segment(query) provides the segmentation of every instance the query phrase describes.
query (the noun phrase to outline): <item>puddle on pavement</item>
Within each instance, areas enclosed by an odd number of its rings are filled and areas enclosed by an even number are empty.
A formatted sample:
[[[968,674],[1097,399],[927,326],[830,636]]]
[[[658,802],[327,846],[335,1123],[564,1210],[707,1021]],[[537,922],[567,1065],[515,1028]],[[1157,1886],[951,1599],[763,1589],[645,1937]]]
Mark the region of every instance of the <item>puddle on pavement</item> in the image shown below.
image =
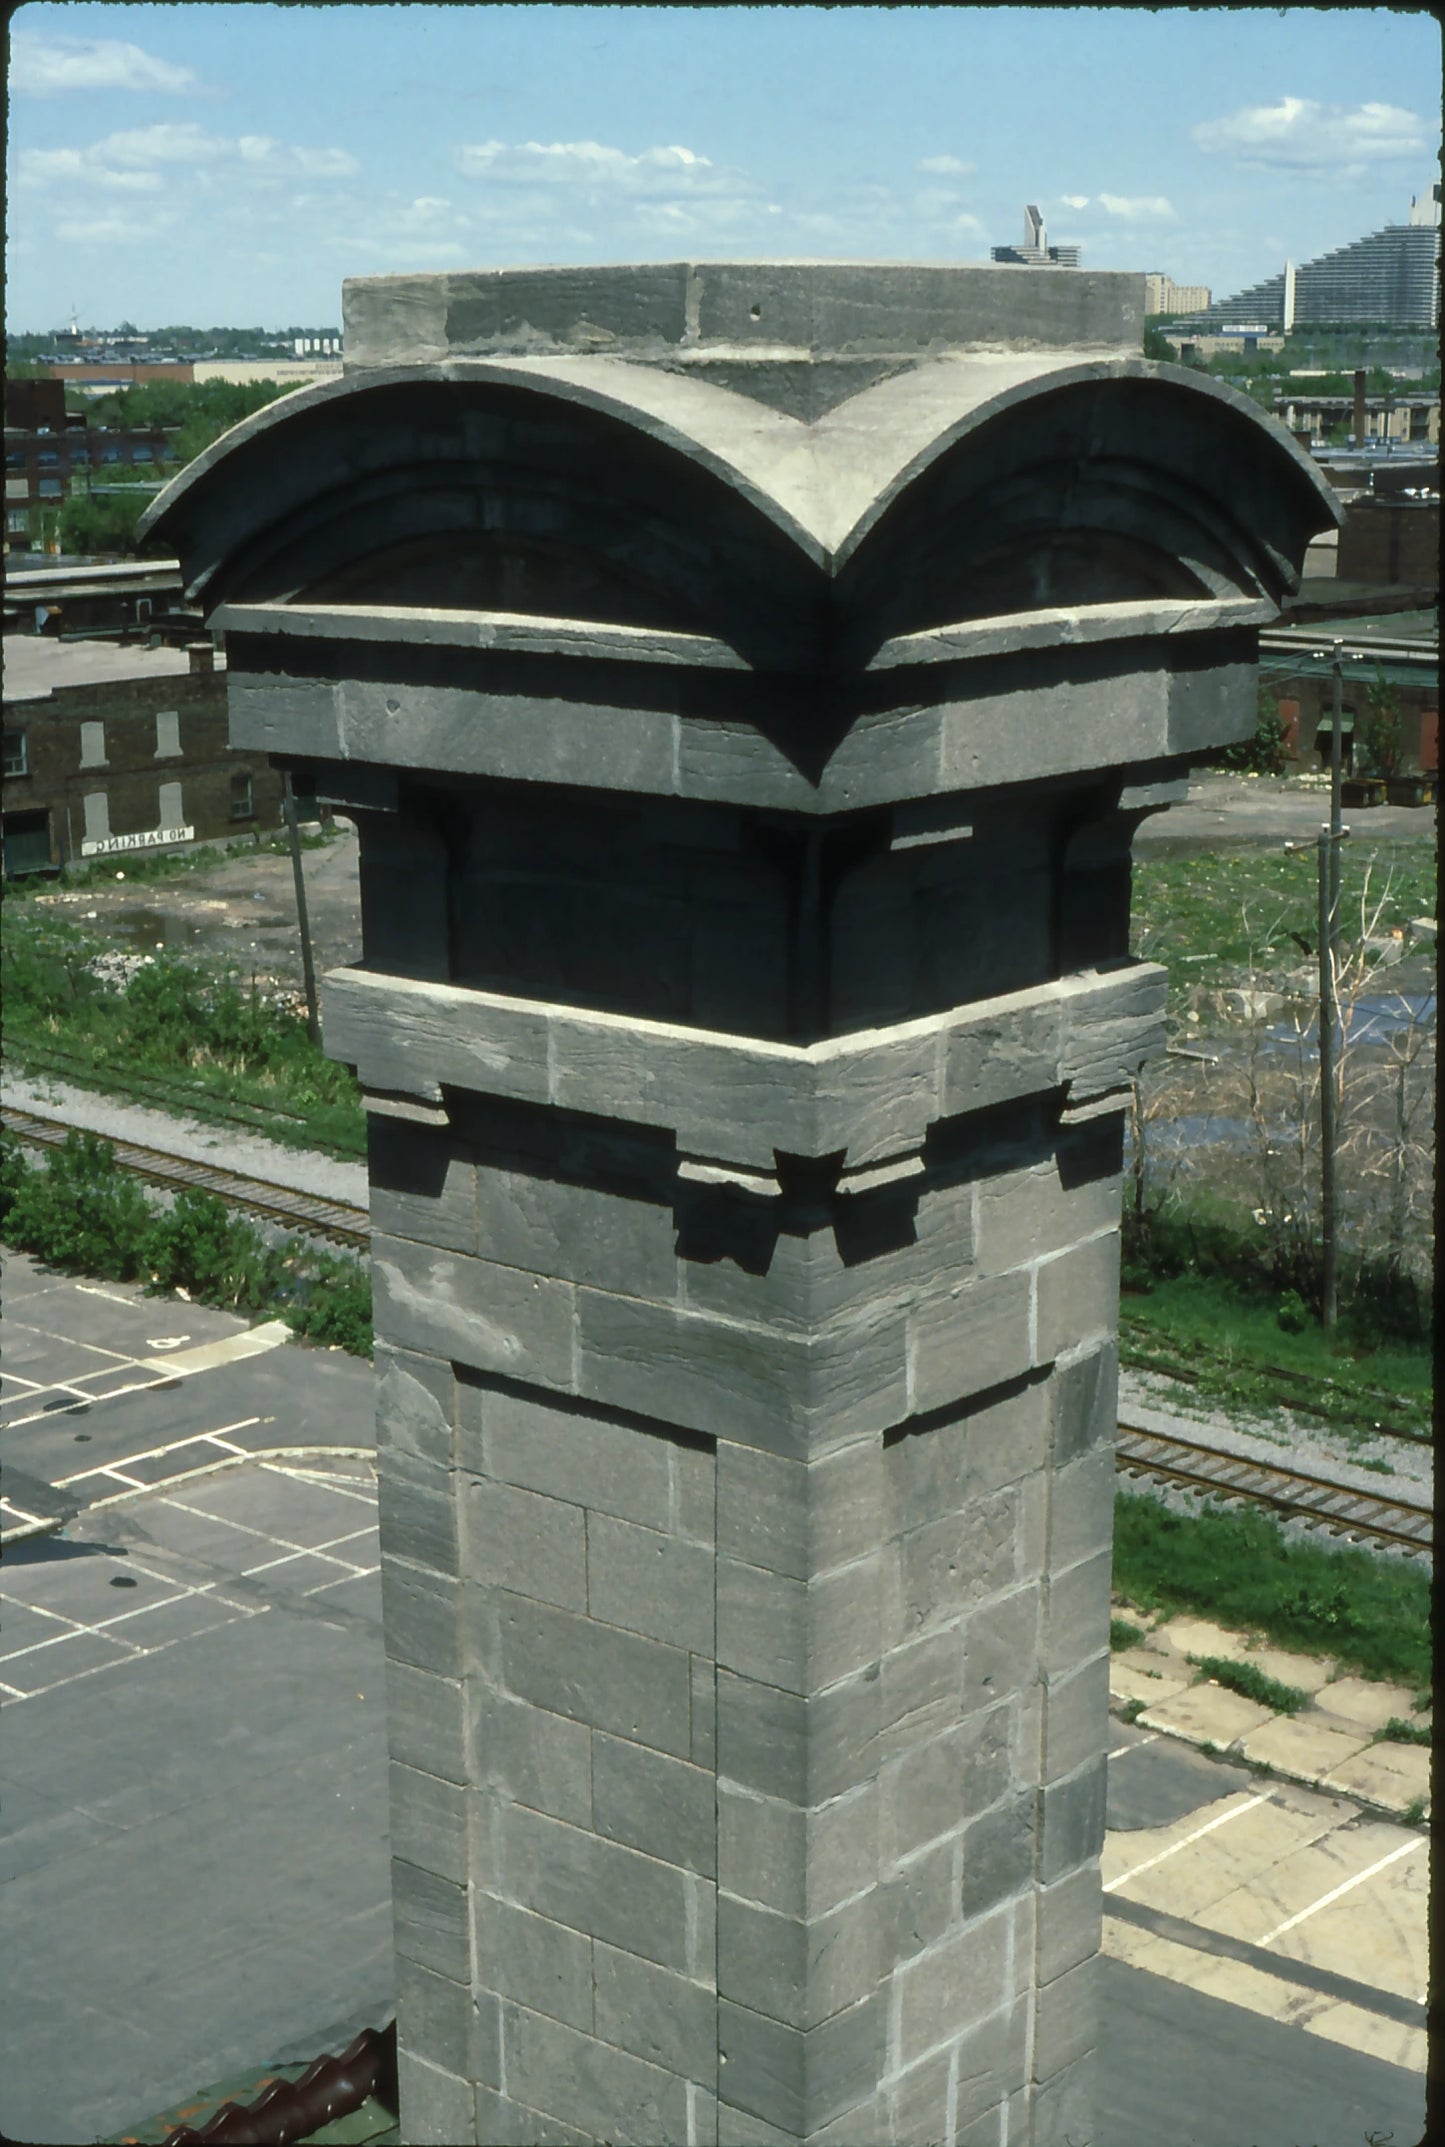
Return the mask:
[[[205,930],[202,924],[154,908],[116,908],[103,920],[107,937],[123,948],[153,953],[159,946],[172,953],[194,948]]]

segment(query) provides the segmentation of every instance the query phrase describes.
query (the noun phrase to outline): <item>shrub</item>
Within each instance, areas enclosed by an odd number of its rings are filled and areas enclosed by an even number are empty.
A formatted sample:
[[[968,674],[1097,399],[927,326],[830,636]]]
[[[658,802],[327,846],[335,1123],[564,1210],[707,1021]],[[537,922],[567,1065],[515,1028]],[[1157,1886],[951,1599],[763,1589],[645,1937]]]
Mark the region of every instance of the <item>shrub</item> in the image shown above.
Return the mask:
[[[144,1272],[143,1245],[152,1213],[139,1183],[116,1166],[113,1147],[94,1134],[71,1131],[62,1146],[52,1151],[45,1168],[31,1168],[17,1157],[7,1168],[5,1229],[8,1242],[59,1267],[88,1273],[105,1279],[134,1280]]]

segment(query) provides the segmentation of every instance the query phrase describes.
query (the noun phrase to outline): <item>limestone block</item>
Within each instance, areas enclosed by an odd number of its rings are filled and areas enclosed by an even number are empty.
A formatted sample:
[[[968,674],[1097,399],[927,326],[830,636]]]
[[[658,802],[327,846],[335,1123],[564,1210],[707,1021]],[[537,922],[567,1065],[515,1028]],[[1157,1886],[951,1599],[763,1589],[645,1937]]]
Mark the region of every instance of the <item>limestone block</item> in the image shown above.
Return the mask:
[[[611,1514],[659,1531],[668,1528],[671,1509],[671,1444],[663,1424],[644,1430],[570,1402],[554,1402],[464,1380],[458,1392],[462,1418],[458,1439],[463,1463],[497,1479],[594,1512]]]
[[[1037,1792],[1026,1786],[990,1810],[970,1819],[963,1836],[962,1907],[965,1920],[982,1915],[1003,1901],[1030,1888],[1034,1877]]]
[[[1100,2026],[1099,1958],[1093,1955],[1039,1988],[1035,2001],[1034,2078],[1040,2081],[1050,2080],[1096,2047]]]
[[[714,1654],[714,1560],[711,1547],[600,1514],[586,1516],[586,1608],[591,1618],[707,1656]]]
[[[931,2050],[954,2039],[962,2022],[980,2019],[1002,2005],[1007,1996],[1008,1914],[1002,1907],[954,1929],[930,1949],[895,1970],[894,1984],[898,1994],[898,2041],[896,2057],[900,2069],[912,2064]]]
[[[466,2080],[430,2063],[399,2041],[398,2056],[398,2092],[406,2138],[418,2142],[420,2147],[448,2147],[448,2143],[467,2137],[474,2119],[473,2086]]]
[[[433,1479],[437,1487],[419,1485],[410,1475],[399,1474],[397,1456],[383,1446],[378,1452],[379,1540],[383,1565],[394,1558],[454,1580],[460,1571],[457,1509],[446,1479]]]
[[[467,1889],[393,1858],[392,1865],[393,1916],[398,1957],[408,1959],[457,1984],[470,1983],[470,1938],[467,1924]]]
[[[1102,1883],[1098,1863],[1090,1862],[1078,1867],[1055,1882],[1040,1887],[1035,1897],[1037,1920],[1037,1977],[1040,1984],[1050,1984],[1100,1949],[1102,1918]]]
[[[1053,1576],[1049,1580],[1042,1667],[1049,1678],[1060,1676],[1107,1650],[1110,1610],[1111,1549],[1104,1549],[1061,1574]]]
[[[819,1919],[865,1887],[879,1855],[879,1784],[871,1779],[818,1807],[809,1808],[759,1794],[727,1779],[717,1782],[716,1823],[719,1885],[737,1900],[749,1901],[796,1920]]]
[[[879,1967],[877,1910],[871,1898],[854,1902],[807,1921],[719,1891],[717,1899],[717,1975],[719,1992],[746,1999],[750,2007],[796,2028],[809,2029],[866,1997],[878,1981]]]
[[[508,2093],[601,2137],[620,2143],[683,2142],[687,2137],[687,2100],[685,2083],[674,2075],[604,2041],[509,2002],[503,2002],[503,2037]]]
[[[926,1845],[884,1873],[878,1889],[878,1911],[884,1967],[890,1971],[935,1945],[959,1920],[961,1845],[958,1835]]]
[[[674,1866],[513,1803],[501,1808],[502,1862],[508,1893],[518,1906],[680,1973],[688,1973],[686,1874]]]
[[[1071,1773],[1106,1742],[1109,1692],[1109,1656],[1105,1652],[1064,1676],[1048,1678],[1044,1688],[1044,1779],[1052,1782]]]
[[[671,1209],[663,1204],[598,1187],[544,1176],[532,1169],[511,1169],[484,1159],[476,1168],[476,1230],[478,1247],[486,1257],[516,1269],[607,1289],[625,1288],[628,1295],[665,1303],[672,1300],[679,1286]]]
[[[466,1884],[468,1828],[465,1790],[460,1783],[448,1782],[393,1759],[390,1763],[390,1814],[392,1854],[400,1860],[460,1885]]]
[[[1116,1472],[1113,1452],[1106,1446],[1054,1470],[1049,1486],[1048,1565],[1055,1574],[1111,1545]]]
[[[1093,2142],[1099,2138],[1096,2126],[1097,2080],[1098,2062],[1096,2052],[1086,2052],[1046,2081],[1039,2081],[1031,2097],[1033,2136],[1038,2147],[1074,2147],[1074,2143]],[[966,2147],[961,2137],[958,2147]]]
[[[492,1689],[483,1677],[473,1675],[468,1685],[470,1781],[578,1827],[592,1826],[592,1747],[588,1728],[581,1722]]]
[[[877,1661],[881,1561],[876,1553],[805,1583],[732,1558],[718,1558],[716,1574],[716,1659],[720,1667],[799,1693],[814,1692]]]
[[[717,1877],[718,1846],[717,1793],[712,1771],[597,1731],[592,1734],[592,1821],[599,1833],[708,1878]]]
[[[717,1710],[715,1665],[692,1655],[689,1659],[691,1696],[691,1759],[694,1764],[715,1769],[717,1762]]]
[[[373,1114],[368,1121],[368,1137],[372,1227],[376,1234],[419,1241],[470,1254],[478,1252],[475,1170],[469,1158],[460,1153],[455,1143],[429,1129]]]
[[[1103,1844],[1107,1787],[1105,1753],[1098,1750],[1070,1775],[1044,1785],[1040,1793],[1039,1850],[1038,1873],[1044,1884],[1063,1878],[1079,1866],[1098,1859]]]
[[[720,1669],[717,1674],[719,1779],[763,1795],[811,1806],[848,1793],[874,1773],[880,1720],[881,1680],[876,1666],[807,1698]]]
[[[970,1612],[965,1629],[963,1703],[965,1713],[1001,1701],[1017,1691],[1039,1659],[1041,1591],[1037,1583],[1029,1582],[996,1599],[980,1604]],[[1105,1608],[1107,1614],[1107,1573],[1105,1577]]]
[[[885,2023],[877,1992],[818,2026],[800,2031],[723,1997],[718,2004],[719,2105],[775,2123],[787,2136],[802,2137],[851,2111],[870,2094],[879,2075]],[[728,2136],[739,2140],[757,2137],[749,2129],[733,2125]]]
[[[391,1756],[405,1765],[458,1785],[467,1782],[463,1689],[460,1680],[444,1678],[388,1656],[385,1670]]]
[[[961,2034],[957,2043],[955,2120],[960,2141],[976,2125],[980,2127],[980,2140],[988,2140],[987,2126],[990,2115],[997,2112],[1017,2082],[1024,2076],[1028,2023],[1028,2006],[1020,2003],[995,2011]]]
[[[501,1668],[507,1690],[537,1706],[685,1759],[691,1748],[689,1657],[683,1650],[498,1590]]]
[[[1109,1339],[1117,1329],[1119,1281],[1119,1231],[1112,1230],[1040,1263],[1037,1272],[1037,1361],[1048,1362],[1082,1342]]]
[[[1113,1448],[1118,1418],[1118,1367],[1117,1344],[1113,1341],[1070,1354],[1057,1363],[1050,1381],[1051,1452],[1056,1469],[1097,1447]]]
[[[704,1982],[693,1981],[594,1939],[592,1946],[594,1985],[595,2032],[600,2039],[690,2083],[701,2084],[714,2093],[717,2071],[715,1992]]]
[[[412,1564],[391,1552],[382,1562],[381,1583],[385,1646],[390,1658],[449,1679],[459,1679],[464,1673],[458,1582],[452,1576]]]
[[[417,1484],[438,1490],[447,1490],[455,1450],[449,1411],[437,1389],[451,1384],[451,1373],[431,1359],[400,1351],[383,1341],[377,1347],[377,1435],[379,1452],[392,1476],[406,1476]]]
[[[884,1765],[903,1754],[947,1734],[959,1720],[963,1649],[959,1619],[937,1630],[889,1650],[881,1660],[882,1696],[878,1760]]]
[[[911,1635],[956,1616],[959,1610],[1000,1594],[1021,1577],[1017,1569],[1019,1494],[1011,1487],[907,1533],[900,1541],[902,1597],[905,1633]]]
[[[877,1544],[883,1455],[878,1439],[864,1436],[805,1464],[725,1439],[717,1444],[717,1549],[720,1558],[733,1558],[798,1580],[819,1577],[865,1556]]]
[[[581,1507],[485,1477],[466,1479],[462,1494],[462,1531],[465,1574],[494,1586],[575,1612],[587,1611],[587,1520]]]
[[[1052,1158],[1025,1171],[1003,1173],[979,1185],[978,1260],[980,1272],[991,1275],[1024,1265],[1038,1257],[1067,1249],[1079,1240],[1118,1225],[1120,1193],[1117,1175],[1110,1169],[1067,1183],[1061,1175],[1059,1158]],[[1093,1128],[1070,1129],[1071,1145],[1078,1147],[1078,1135]]]
[[[566,1926],[518,1908],[487,1893],[474,1890],[471,1901],[477,1981],[482,1988],[494,1992],[504,1989],[516,2002],[556,2020],[590,2031],[593,2024],[592,1963],[591,1940]]]
[[[477,1370],[523,1376],[540,1385],[566,1390],[572,1385],[574,1296],[572,1286],[438,1248],[422,1250],[380,1235],[371,1241],[376,1329],[403,1346],[433,1353]]]
[[[478,2085],[475,2091],[475,2130],[471,2137],[497,2147],[594,2147],[594,2136],[544,2113],[529,2108],[483,2085]]]
[[[947,2045],[904,2070],[892,2071],[886,2076],[883,2097],[889,2129],[881,2137],[900,2142],[941,2139],[945,2136],[950,2082],[954,2068],[955,2045]]]
[[[1030,1280],[1025,1272],[964,1284],[946,1296],[921,1302],[908,1320],[912,1408],[920,1413],[940,1408],[1021,1376],[1035,1360],[1030,1347]]]

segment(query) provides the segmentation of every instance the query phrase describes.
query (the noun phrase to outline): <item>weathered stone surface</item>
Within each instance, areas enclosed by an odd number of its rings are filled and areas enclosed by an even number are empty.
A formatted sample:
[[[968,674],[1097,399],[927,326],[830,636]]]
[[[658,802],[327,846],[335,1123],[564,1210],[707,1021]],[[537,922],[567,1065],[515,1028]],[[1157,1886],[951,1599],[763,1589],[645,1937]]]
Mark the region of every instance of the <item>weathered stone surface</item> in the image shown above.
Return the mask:
[[[1179,794],[1186,763],[1250,728],[1255,644],[1333,508],[1307,457],[1242,396],[1139,356],[1141,279],[948,265],[680,263],[374,279],[349,288],[347,377],[284,400],[196,459],[150,515],[226,636],[235,742],[278,755],[358,820],[365,958],[326,983],[327,1048],[358,1069],[371,1120],[380,1513],[391,1723],[403,2124],[407,2138],[554,2142],[1059,2144],[1087,2134],[1104,1779],[1122,1113],[1131,1079],[1163,1039],[1164,971],[1128,960],[1129,847],[1139,817]]]

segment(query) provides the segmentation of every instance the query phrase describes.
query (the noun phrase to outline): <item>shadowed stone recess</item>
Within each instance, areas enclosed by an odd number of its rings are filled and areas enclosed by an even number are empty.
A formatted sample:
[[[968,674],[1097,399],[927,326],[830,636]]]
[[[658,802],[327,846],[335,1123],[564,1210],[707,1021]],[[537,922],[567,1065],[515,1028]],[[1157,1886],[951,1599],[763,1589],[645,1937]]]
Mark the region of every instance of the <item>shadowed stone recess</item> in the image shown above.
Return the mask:
[[[963,265],[681,263],[373,278],[347,285],[345,378],[286,398],[236,429],[167,488],[148,520],[227,639],[233,741],[275,756],[360,828],[364,959],[326,981],[326,1048],[358,1069],[369,1111],[403,2137],[531,2142],[997,2142],[1042,2147],[1088,2133],[1100,1920],[1122,1115],[1132,1079],[1163,1038],[1163,971],[1129,960],[1130,846],[1140,820],[1180,796],[1190,760],[1253,728],[1257,643],[1335,507],[1291,438],[1231,390],[1141,357],[1143,278]]]

